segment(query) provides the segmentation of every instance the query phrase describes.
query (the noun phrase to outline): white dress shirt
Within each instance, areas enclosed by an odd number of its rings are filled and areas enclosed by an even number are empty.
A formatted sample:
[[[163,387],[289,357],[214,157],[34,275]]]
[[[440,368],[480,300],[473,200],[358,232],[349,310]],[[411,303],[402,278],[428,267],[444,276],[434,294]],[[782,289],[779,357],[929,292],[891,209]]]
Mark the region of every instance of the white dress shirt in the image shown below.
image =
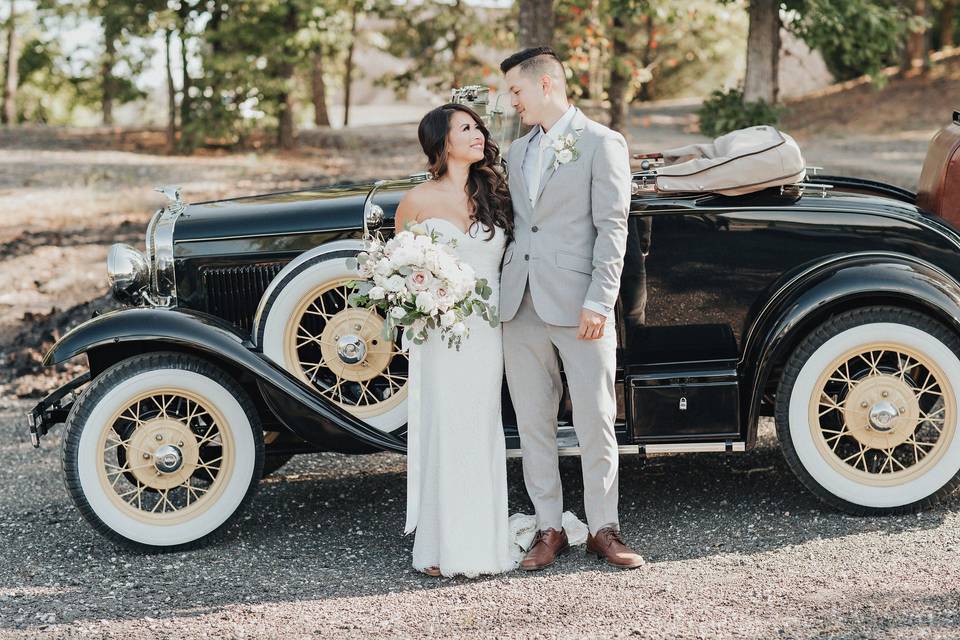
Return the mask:
[[[522,166],[523,175],[528,188],[531,205],[535,205],[541,182],[546,176],[547,171],[552,165],[555,159],[556,153],[552,146],[558,138],[566,133],[577,111],[574,106],[570,105],[567,110],[555,124],[547,132],[538,124],[527,146]],[[585,300],[582,306],[587,309],[608,317],[612,314],[613,309],[597,302]]]

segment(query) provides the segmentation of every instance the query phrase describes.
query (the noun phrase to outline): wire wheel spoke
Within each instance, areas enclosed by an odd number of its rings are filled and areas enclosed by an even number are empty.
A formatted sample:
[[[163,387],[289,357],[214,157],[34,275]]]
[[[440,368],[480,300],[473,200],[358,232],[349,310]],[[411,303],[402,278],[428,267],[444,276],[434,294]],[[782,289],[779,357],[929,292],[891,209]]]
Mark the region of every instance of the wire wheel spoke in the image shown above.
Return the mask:
[[[818,433],[821,451],[831,458],[833,467],[866,482],[863,476],[905,479],[919,473],[940,456],[945,433],[953,434],[956,409],[952,396],[952,386],[941,369],[921,354],[894,345],[877,343],[858,350],[852,350],[840,356],[823,373],[809,404],[810,427]]]
[[[209,408],[193,392],[170,389],[145,394],[133,400],[115,416],[101,437],[101,481],[120,505],[135,511],[160,517],[169,516],[201,502],[221,479],[226,465],[233,465],[233,454],[225,448],[233,441],[228,435],[226,443],[217,412]],[[165,469],[160,461],[171,454],[176,456],[178,464]]]

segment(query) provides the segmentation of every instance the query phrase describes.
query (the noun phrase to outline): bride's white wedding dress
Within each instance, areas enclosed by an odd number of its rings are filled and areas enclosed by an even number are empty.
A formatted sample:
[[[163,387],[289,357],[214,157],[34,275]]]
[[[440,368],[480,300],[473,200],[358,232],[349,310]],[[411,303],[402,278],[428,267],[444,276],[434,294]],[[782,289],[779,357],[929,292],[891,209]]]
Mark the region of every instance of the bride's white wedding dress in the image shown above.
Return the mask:
[[[508,514],[505,445],[501,419],[501,388],[503,373],[501,326],[491,327],[481,316],[471,315],[465,321],[469,331],[459,351],[448,347],[437,331],[421,345],[410,344],[410,371],[408,400],[407,513],[405,533],[416,530],[413,552],[413,566],[418,570],[437,565],[444,576],[492,574],[507,571],[516,566]],[[506,243],[505,230],[497,226],[491,239],[489,229],[475,223],[466,234],[453,221],[428,217],[422,224],[445,239],[456,240],[459,259],[473,268],[477,278],[486,278],[493,292],[487,302],[499,308],[500,266]]]

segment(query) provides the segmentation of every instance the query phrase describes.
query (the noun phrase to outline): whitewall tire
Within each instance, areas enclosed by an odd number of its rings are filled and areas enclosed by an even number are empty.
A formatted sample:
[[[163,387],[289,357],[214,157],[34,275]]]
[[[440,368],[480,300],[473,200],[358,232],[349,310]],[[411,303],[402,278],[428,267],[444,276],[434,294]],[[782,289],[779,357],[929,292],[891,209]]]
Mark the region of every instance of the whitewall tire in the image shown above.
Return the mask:
[[[803,484],[825,501],[845,511],[858,514],[910,512],[929,507],[954,490],[960,481],[960,436],[957,393],[960,382],[960,339],[934,319],[915,311],[889,307],[870,307],[841,313],[822,324],[797,346],[787,363],[777,391],[776,408],[777,432],[788,464]]]
[[[321,395],[382,432],[390,433],[404,426],[407,420],[408,355],[400,349],[399,340],[385,340],[382,335],[383,321],[376,311],[348,307],[347,296],[351,290],[346,283],[357,278],[356,270],[350,269],[346,260],[357,252],[347,250],[330,255],[322,255],[306,262],[284,277],[265,302],[261,312],[263,318],[258,329],[258,343],[266,356],[313,388]]]
[[[76,402],[66,422],[62,451],[62,461],[67,489],[83,516],[100,532],[117,543],[139,550],[172,550],[193,546],[223,529],[249,499],[261,475],[263,460],[262,428],[254,406],[242,388],[221,369],[202,359],[184,354],[160,353],[135,356],[116,364],[97,377]]]

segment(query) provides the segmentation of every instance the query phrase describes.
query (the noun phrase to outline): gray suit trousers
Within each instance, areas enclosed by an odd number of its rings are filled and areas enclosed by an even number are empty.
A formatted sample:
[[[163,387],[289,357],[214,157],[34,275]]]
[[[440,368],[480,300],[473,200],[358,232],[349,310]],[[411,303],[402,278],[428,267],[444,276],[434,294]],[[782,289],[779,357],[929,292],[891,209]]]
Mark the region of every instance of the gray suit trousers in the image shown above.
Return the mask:
[[[608,525],[618,529],[618,471],[619,453],[614,430],[617,409],[615,391],[616,334],[613,316],[608,318],[603,337],[598,340],[578,340],[578,327],[561,326],[545,323],[535,311],[528,283],[515,318],[503,323],[503,346],[507,381],[516,412],[522,450],[525,486],[536,511],[538,529],[560,529],[563,504],[557,445],[557,417],[562,388],[558,357],[562,360],[572,401],[574,426],[580,446],[586,518],[591,534]]]

